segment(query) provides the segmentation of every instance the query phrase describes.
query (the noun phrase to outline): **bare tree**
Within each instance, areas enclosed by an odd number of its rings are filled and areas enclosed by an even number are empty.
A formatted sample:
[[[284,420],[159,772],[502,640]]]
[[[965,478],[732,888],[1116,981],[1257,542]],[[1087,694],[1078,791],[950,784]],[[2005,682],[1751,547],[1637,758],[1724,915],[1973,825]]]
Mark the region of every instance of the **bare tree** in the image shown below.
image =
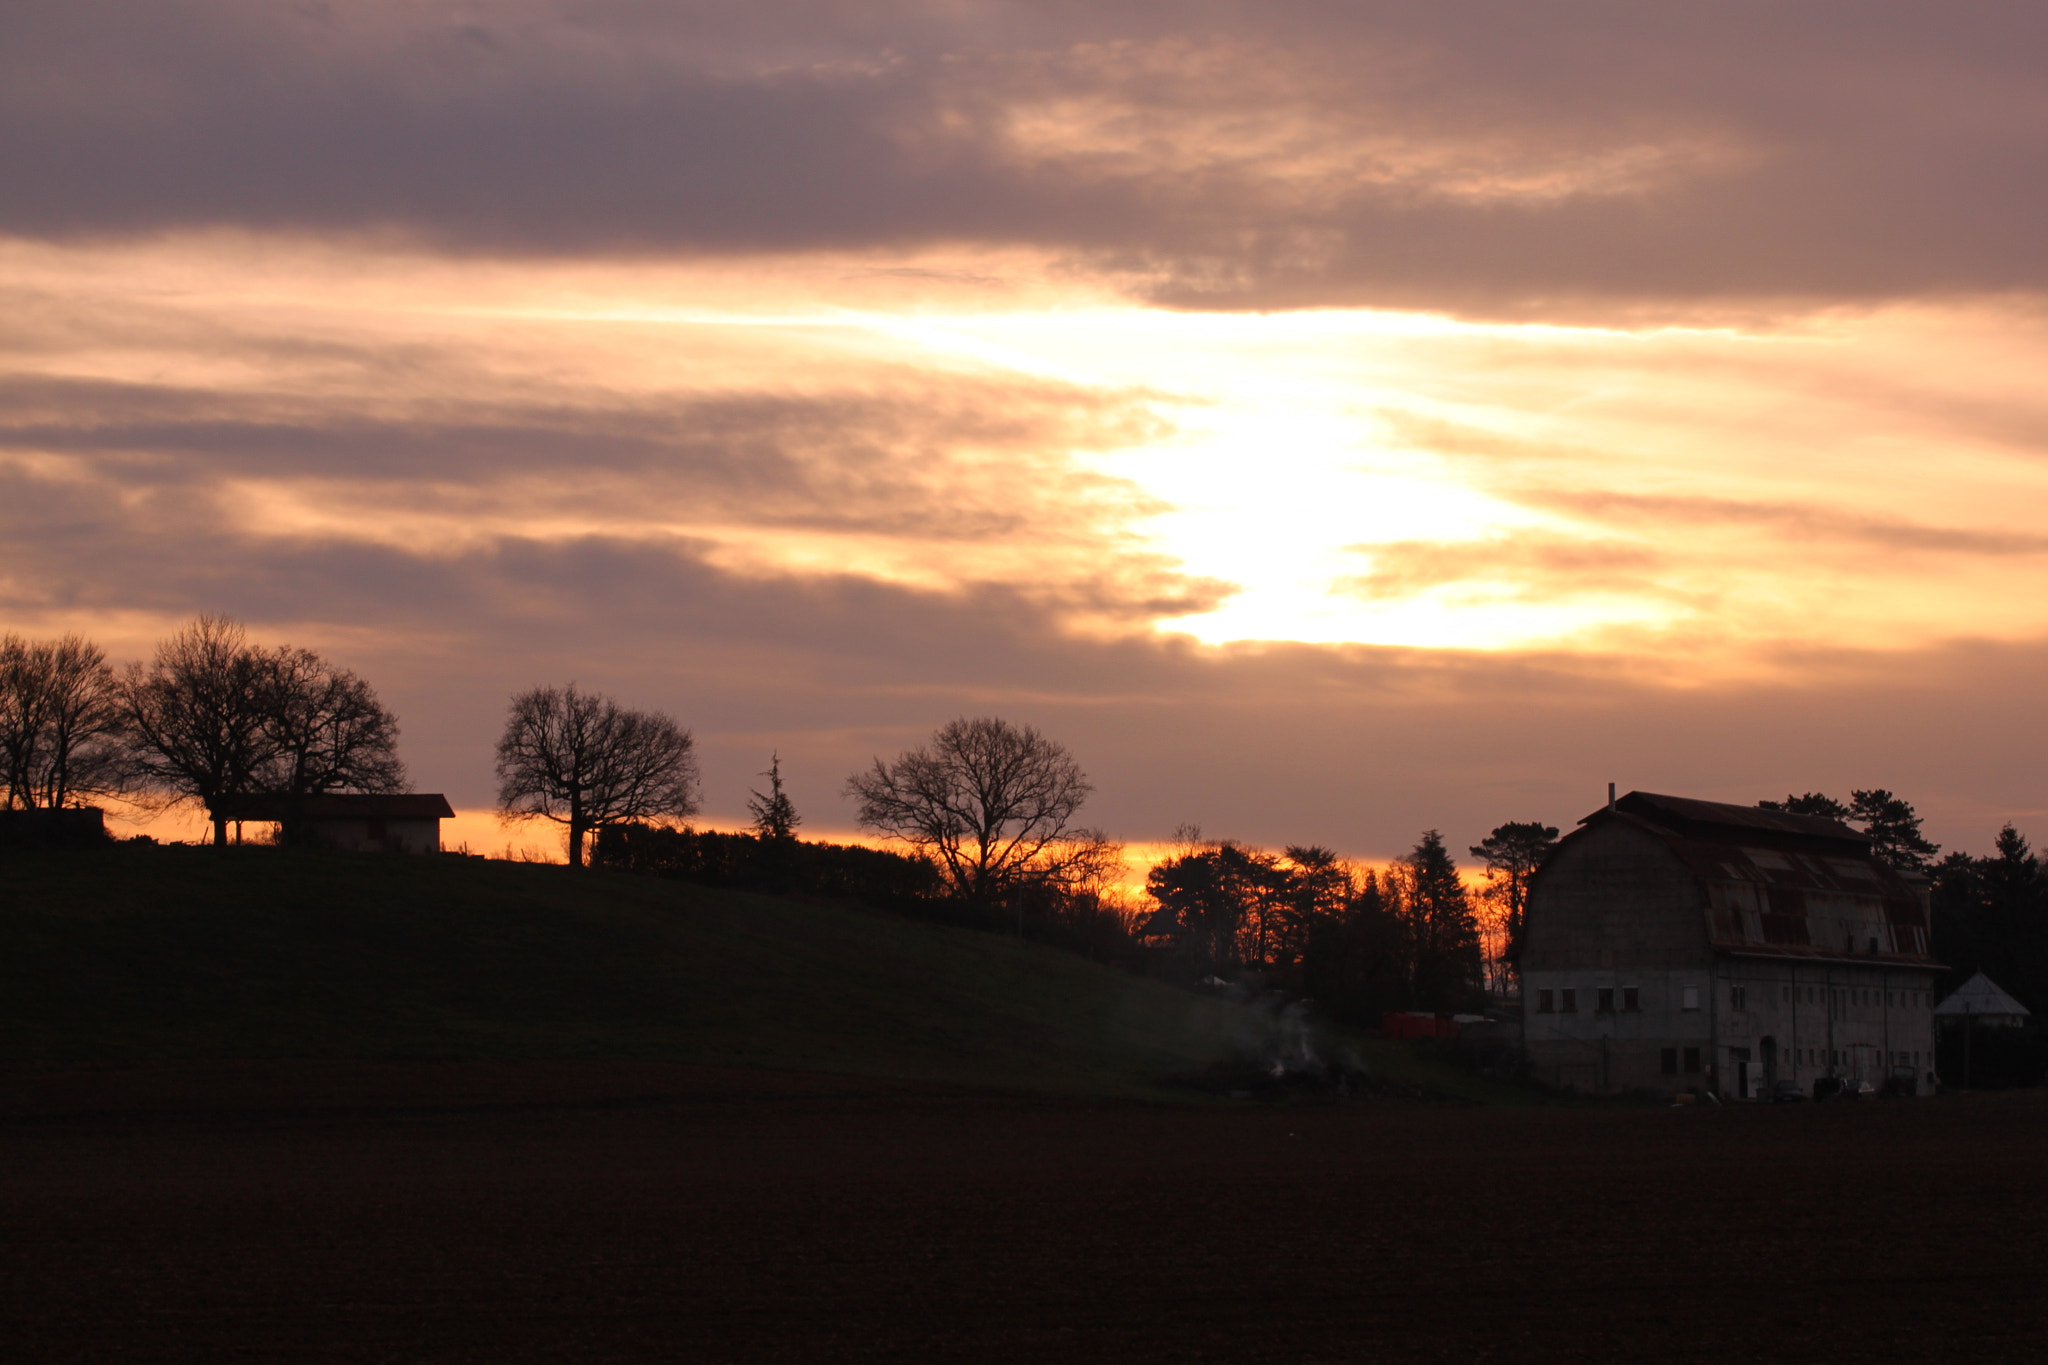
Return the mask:
[[[508,821],[541,818],[566,825],[569,865],[583,867],[587,835],[609,824],[665,817],[684,818],[696,812],[697,769],[691,735],[666,714],[627,710],[602,694],[580,692],[573,682],[564,688],[539,687],[513,697],[495,760],[501,818]]]
[[[1536,822],[1511,822],[1495,828],[1480,844],[1468,847],[1472,856],[1484,862],[1488,885],[1482,895],[1487,907],[1479,913],[1490,984],[1496,994],[1507,995],[1517,980],[1529,880],[1558,843],[1559,829]]]
[[[52,641],[30,641],[11,634],[0,639],[0,761],[5,764],[6,809],[60,808],[79,798],[118,789],[122,754],[123,721],[118,678],[98,646],[71,634]]]
[[[858,800],[858,824],[904,841],[936,859],[956,895],[974,904],[996,904],[1019,886],[1085,879],[1104,863],[1113,845],[1099,832],[1070,824],[1092,789],[1070,752],[1029,726],[1015,726],[996,718],[961,719],[946,723],[927,744],[848,778],[846,793]]]
[[[310,650],[282,647],[269,656],[272,694],[269,717],[275,751],[256,781],[257,789],[289,795],[316,795],[335,791],[398,792],[408,788],[405,768],[395,752],[398,724],[367,683],[350,670],[337,668]]]
[[[405,788],[405,771],[394,750],[398,725],[365,682],[307,650],[283,646],[268,650],[251,644],[240,622],[208,614],[158,646],[151,664],[132,666],[121,687],[130,750],[129,771],[139,787],[173,801],[197,800],[209,807],[216,845],[227,843],[227,818],[219,813],[223,799],[259,793],[299,796],[338,791],[394,792]]]
[[[149,665],[133,664],[124,681],[123,700],[131,737],[133,770],[140,786],[176,802],[191,799],[205,803],[213,814],[215,845],[227,844],[227,818],[217,812],[220,799],[254,791],[257,775],[278,756],[278,740],[270,722],[273,672],[263,652],[250,645],[241,623],[222,616],[205,615],[158,646]]]

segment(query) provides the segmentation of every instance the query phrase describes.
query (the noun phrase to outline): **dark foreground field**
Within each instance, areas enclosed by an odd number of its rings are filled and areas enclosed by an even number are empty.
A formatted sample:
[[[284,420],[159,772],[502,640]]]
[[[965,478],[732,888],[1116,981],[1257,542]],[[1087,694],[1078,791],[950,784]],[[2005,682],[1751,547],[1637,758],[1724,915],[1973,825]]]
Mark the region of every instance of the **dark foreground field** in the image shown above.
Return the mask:
[[[0,1109],[0,1334],[11,1360],[682,1361],[2039,1360],[2048,1349],[2046,1104],[2039,1093],[1771,1110],[1489,1109],[1375,1102],[1352,1108],[1204,1109],[988,1095],[905,1084],[637,1063],[277,1064],[10,1071]]]

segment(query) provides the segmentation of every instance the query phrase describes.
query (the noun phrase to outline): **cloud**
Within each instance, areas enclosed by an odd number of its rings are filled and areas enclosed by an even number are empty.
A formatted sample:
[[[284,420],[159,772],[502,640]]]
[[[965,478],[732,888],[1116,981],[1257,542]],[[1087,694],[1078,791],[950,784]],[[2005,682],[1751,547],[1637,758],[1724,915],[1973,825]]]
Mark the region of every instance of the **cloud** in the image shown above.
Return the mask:
[[[138,656],[156,636],[201,608],[245,617],[261,638],[307,644],[364,673],[401,715],[404,752],[421,784],[471,807],[489,802],[489,755],[507,695],[540,682],[571,680],[677,715],[702,745],[710,815],[735,818],[770,749],[779,749],[799,807],[814,828],[844,827],[851,818],[838,789],[848,771],[916,742],[953,715],[994,714],[1037,725],[1073,749],[1099,787],[1088,814],[1125,838],[1157,837],[1188,820],[1218,834],[1266,843],[1317,841],[1359,856],[1392,856],[1433,826],[1460,848],[1507,819],[1566,824],[1597,805],[1605,782],[1738,801],[1795,790],[1889,785],[1935,817],[1935,837],[1983,849],[2002,818],[2025,818],[2048,746],[2029,709],[2048,677],[2048,651],[2037,645],[1960,644],[1921,653],[1905,671],[1886,656],[1821,650],[1805,659],[1798,680],[1702,689],[1620,659],[1297,645],[1198,649],[1182,638],[1076,637],[1048,604],[1001,584],[938,592],[851,576],[746,576],[719,569],[700,542],[596,537],[557,541],[506,538],[436,555],[365,543],[226,536],[203,561],[166,544],[132,543],[122,557],[79,564],[75,609],[48,603],[30,620],[10,610],[9,625],[44,632],[75,625],[106,640],[106,603],[148,604],[160,617],[115,652]]]
[[[1747,501],[1697,496],[1650,496],[1592,491],[1541,490],[1523,493],[1523,499],[1533,505],[1557,509],[1596,522],[1664,534],[1702,527],[1743,527],[1776,534],[1796,533],[1800,538],[1843,542],[1866,549],[1995,558],[2032,556],[2048,553],[2048,534],[1925,525],[1908,521],[1858,516],[1825,506]]]
[[[1650,576],[1667,558],[1637,542],[1587,540],[1527,532],[1483,541],[1448,542],[1410,541],[1376,543],[1349,547],[1371,559],[1369,572],[1339,578],[1332,590],[1372,601],[1405,598],[1443,587],[1461,587],[1465,593],[1500,600],[1543,600],[1590,592],[1642,592],[1651,586]]]
[[[1094,5],[497,3],[315,7],[193,0],[148,8],[76,0],[16,7],[0,77],[0,231],[63,241],[205,229],[404,238],[454,253],[649,255],[1031,247],[1175,304],[1242,308],[1369,304],[1510,315],[1673,313],[2041,288],[2047,268],[2031,229],[2048,206],[2048,120],[2030,61],[2048,22],[2028,7],[1975,8],[1965,17],[1912,5],[1659,7],[1617,3],[1167,5],[1140,0]]]

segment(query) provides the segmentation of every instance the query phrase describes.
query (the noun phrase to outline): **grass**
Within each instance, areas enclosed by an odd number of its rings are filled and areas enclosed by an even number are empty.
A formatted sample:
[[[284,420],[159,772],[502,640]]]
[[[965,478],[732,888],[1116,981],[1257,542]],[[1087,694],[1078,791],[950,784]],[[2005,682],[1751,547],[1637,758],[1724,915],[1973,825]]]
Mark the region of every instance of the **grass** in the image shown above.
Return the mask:
[[[270,1058],[639,1058],[984,1085],[1056,1093],[1155,1096],[1171,1092],[1170,1078],[1220,1062],[1262,1027],[1254,1012],[1012,939],[834,907],[548,865],[299,853],[275,849],[120,846],[98,853],[8,854],[0,865],[0,1061],[57,1063]]]

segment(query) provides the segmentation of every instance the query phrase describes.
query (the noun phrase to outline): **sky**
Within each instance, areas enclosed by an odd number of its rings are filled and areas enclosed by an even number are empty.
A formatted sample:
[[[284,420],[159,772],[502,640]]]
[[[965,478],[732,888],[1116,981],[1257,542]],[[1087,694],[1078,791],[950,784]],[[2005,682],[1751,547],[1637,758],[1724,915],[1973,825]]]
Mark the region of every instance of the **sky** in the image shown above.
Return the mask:
[[[1097,788],[1084,817],[1137,844],[1175,831],[1389,858],[1433,827],[1458,851],[1507,820],[1570,825],[1618,787],[1735,801],[1881,785],[1915,802],[1937,841],[1982,853],[2004,821],[2046,837],[2048,610],[2048,11],[2022,4],[1296,3],[397,0],[8,0],[0,94],[0,627],[36,637],[76,630],[130,660],[203,611],[358,670],[398,714],[415,784],[483,812],[507,697],[570,679],[692,728],[711,823],[736,823],[774,752],[811,833],[851,831],[845,776],[967,714],[1034,725],[1072,750]],[[477,848],[506,838],[468,816]]]

